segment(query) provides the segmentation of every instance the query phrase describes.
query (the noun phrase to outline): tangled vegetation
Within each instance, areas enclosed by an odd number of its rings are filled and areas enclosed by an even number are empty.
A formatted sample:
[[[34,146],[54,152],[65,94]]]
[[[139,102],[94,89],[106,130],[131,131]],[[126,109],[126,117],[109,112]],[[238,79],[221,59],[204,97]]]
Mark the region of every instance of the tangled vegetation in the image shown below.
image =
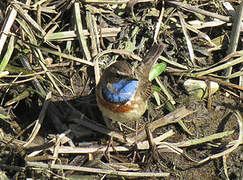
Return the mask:
[[[115,179],[119,178],[156,179],[243,179],[243,173],[243,112],[243,71],[242,67],[243,57],[243,21],[243,2],[239,1],[199,0],[188,1],[118,0],[46,0],[24,1],[0,1],[0,16],[1,27],[0,42],[0,95],[1,99],[0,110],[0,179],[52,178],[67,179]],[[138,122],[136,128],[134,123],[129,123],[119,126],[115,124],[112,130],[106,127],[102,116],[96,105],[95,88],[104,69],[118,59],[126,58],[133,64],[141,60],[153,43],[163,43],[167,47],[157,62],[163,64],[164,72],[158,65],[152,70],[155,74],[152,81],[156,91],[149,101],[148,110]]]

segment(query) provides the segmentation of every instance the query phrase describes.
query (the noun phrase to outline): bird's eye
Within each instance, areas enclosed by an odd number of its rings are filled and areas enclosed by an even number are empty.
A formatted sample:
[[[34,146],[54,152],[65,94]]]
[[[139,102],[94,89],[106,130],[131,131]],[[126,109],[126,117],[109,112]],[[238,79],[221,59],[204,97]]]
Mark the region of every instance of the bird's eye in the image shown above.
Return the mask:
[[[116,79],[121,79],[121,76],[117,73],[115,73],[113,77]]]

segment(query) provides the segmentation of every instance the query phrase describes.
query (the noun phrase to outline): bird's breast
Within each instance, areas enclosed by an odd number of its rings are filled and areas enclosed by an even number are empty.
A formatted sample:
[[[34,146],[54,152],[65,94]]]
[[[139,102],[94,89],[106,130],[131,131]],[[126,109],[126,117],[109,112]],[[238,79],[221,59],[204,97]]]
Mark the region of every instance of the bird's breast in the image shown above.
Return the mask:
[[[118,82],[111,84],[107,84],[102,86],[102,84],[99,85],[97,90],[96,93],[97,100],[97,104],[99,108],[105,117],[107,117],[115,121],[125,122],[129,121],[133,121],[139,119],[146,110],[147,106],[147,102],[142,98],[141,97],[139,92],[138,94],[138,88],[139,84],[138,80],[122,80]]]
[[[97,96],[97,103],[99,108],[105,117],[107,117],[115,121],[124,122],[133,121],[138,119],[143,115],[147,108],[147,101],[144,101],[141,97],[136,95],[136,92],[135,94],[131,99],[124,104],[117,104],[106,101],[102,96],[103,95],[99,92],[95,92],[97,93],[96,98]]]

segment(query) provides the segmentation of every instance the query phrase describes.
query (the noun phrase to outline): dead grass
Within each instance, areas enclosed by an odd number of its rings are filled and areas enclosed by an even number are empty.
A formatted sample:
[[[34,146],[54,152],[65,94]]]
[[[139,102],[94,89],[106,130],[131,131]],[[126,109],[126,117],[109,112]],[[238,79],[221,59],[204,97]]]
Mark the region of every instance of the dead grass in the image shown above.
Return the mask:
[[[243,137],[242,101],[243,97],[242,73],[243,53],[242,47],[243,15],[243,3],[239,1],[210,1],[204,0],[183,2],[139,0],[135,1],[121,0],[115,1],[85,0],[81,2],[70,0],[43,0],[34,2],[28,1],[24,4],[19,1],[1,2],[0,13],[1,27],[0,42],[0,93],[1,97],[0,114],[0,162],[1,178],[56,178],[65,179],[74,178],[109,179],[126,178],[149,179],[153,178],[178,179],[241,179],[243,175],[242,141]],[[166,71],[152,82],[160,89],[150,102],[148,111],[141,119],[139,129],[136,133],[131,123],[123,126],[124,132],[105,128],[102,116],[96,106],[94,90],[103,69],[118,59],[125,58],[139,62],[154,42],[164,42],[167,46],[159,61],[167,64]],[[194,93],[187,92],[183,84],[188,79],[204,80],[206,89],[198,88],[204,94],[197,98]],[[216,93],[212,93],[211,81],[220,84]]]

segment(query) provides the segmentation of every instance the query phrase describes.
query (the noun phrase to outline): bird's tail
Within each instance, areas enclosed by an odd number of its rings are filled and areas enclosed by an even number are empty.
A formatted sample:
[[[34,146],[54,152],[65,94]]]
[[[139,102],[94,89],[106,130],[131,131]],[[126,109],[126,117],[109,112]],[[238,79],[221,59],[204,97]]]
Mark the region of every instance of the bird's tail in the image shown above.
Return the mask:
[[[163,43],[159,44],[154,44],[150,49],[148,53],[143,59],[143,68],[142,68],[144,72],[142,73],[146,74],[150,74],[149,73],[152,67],[157,61],[160,55],[164,50],[165,48],[165,44],[161,44]]]

